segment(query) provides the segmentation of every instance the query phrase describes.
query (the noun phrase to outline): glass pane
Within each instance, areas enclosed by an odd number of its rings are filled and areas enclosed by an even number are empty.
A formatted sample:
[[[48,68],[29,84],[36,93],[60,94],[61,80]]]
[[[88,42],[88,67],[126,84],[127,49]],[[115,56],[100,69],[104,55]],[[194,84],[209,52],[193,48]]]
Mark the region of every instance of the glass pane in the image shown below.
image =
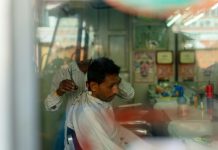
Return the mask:
[[[37,29],[37,45],[35,50],[37,69],[39,72],[40,93],[41,131],[42,149],[63,149],[64,131],[64,124],[68,115],[66,113],[72,105],[75,97],[80,96],[69,92],[62,95],[58,91],[60,83],[66,79],[71,80],[74,75],[69,68],[75,63],[74,67],[80,70],[74,80],[83,84],[83,89],[77,93],[84,92],[83,90],[87,88],[86,79],[82,69],[78,67],[81,61],[103,57],[107,57],[111,59],[120,67],[120,77],[128,82],[134,89],[134,98],[124,101],[120,98],[115,98],[112,104],[117,121],[142,139],[147,141],[147,137],[151,138],[151,143],[154,147],[158,145],[160,141],[152,141],[154,137],[164,137],[167,139],[176,138],[175,145],[184,144],[187,137],[192,141],[199,142],[204,145],[212,144],[211,139],[218,135],[218,131],[213,123],[217,121],[218,116],[217,107],[212,111],[210,107],[211,103],[207,103],[209,98],[216,104],[218,92],[218,81],[217,77],[218,71],[218,27],[218,6],[215,1],[194,0],[190,1],[183,1],[179,2],[175,0],[161,1],[136,1],[127,0],[113,1],[87,0],[83,1],[77,0],[70,1],[52,0],[47,0],[40,7],[39,23]],[[109,128],[96,122],[100,127],[108,129],[107,132],[110,132],[109,141],[116,144],[122,141],[123,137],[116,141],[113,141],[112,134],[113,125]],[[45,101],[48,96],[52,97],[49,109],[45,106]],[[170,55],[170,62],[167,62],[167,56],[159,58],[159,54],[166,52]],[[131,119],[124,123],[120,117],[124,115],[124,119]],[[92,137],[98,141],[102,141],[96,136]],[[59,80],[54,79],[59,72]],[[212,84],[212,92],[207,90]],[[94,125],[88,123],[90,128]]]

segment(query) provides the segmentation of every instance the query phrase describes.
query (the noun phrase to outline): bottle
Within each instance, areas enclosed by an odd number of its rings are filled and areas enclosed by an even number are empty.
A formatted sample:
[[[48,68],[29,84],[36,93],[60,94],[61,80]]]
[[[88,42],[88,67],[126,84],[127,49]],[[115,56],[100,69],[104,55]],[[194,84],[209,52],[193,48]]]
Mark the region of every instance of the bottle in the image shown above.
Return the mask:
[[[198,96],[196,94],[194,97],[194,108],[197,109],[198,105]]]
[[[201,111],[204,111],[204,104],[202,99],[200,102],[200,105]]]
[[[192,94],[189,101],[190,105],[193,106],[194,104],[194,94]]]
[[[199,98],[200,103],[200,107],[201,111],[204,111],[205,110],[204,97],[203,99],[204,95],[205,94],[201,93],[199,95],[200,100]]]
[[[206,96],[207,102],[207,111],[208,115],[212,118],[213,112],[213,93],[214,95],[213,89],[214,89],[212,84],[210,82],[209,80],[209,82],[205,89]]]
[[[177,89],[178,91],[178,97],[177,98],[178,108],[177,112],[178,110],[178,115],[181,117],[186,117],[188,114],[188,107],[186,98],[184,96],[184,88],[181,86],[176,87],[179,89]]]
[[[209,98],[213,98],[213,86],[210,82],[209,80],[209,82],[205,89],[206,97]]]

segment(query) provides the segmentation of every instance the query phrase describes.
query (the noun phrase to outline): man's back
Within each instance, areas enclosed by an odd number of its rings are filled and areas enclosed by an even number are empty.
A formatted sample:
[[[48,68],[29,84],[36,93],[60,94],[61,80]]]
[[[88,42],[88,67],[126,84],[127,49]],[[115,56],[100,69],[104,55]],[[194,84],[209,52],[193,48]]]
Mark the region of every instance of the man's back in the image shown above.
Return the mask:
[[[103,58],[94,59],[89,66],[87,74],[87,86],[89,91],[85,92],[79,96],[75,104],[71,108],[69,112],[67,121],[66,126],[74,130],[76,134],[76,138],[78,139],[79,143],[84,150],[90,149],[93,150],[105,150],[103,149],[112,150],[119,150],[123,149],[128,146],[128,143],[133,140],[139,139],[138,137],[126,129],[120,126],[115,120],[113,111],[112,107],[110,103],[116,95],[126,98],[134,96],[134,91],[132,87],[128,88],[125,90],[121,90],[120,85],[124,85],[128,86],[128,84],[121,84],[122,80],[119,76],[120,67],[115,64],[111,59],[105,57],[101,57]]]
[[[114,118],[113,111],[111,106],[110,103],[104,102],[90,95],[90,92],[85,92],[77,98],[79,99],[77,100],[76,100],[75,104],[73,104],[69,112],[69,113],[66,124],[68,128],[70,128],[74,130],[76,134],[78,140],[82,148],[85,149],[89,148],[97,150],[106,149],[123,149],[117,145],[122,145],[122,141],[120,139],[118,135],[117,123]]]

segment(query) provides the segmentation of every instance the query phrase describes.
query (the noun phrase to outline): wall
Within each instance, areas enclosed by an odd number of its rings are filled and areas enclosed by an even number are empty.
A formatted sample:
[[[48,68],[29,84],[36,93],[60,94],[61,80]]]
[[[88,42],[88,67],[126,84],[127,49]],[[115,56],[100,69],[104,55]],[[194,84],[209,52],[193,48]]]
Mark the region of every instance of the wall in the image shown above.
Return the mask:
[[[132,33],[130,36],[132,39],[133,44],[132,45],[131,58],[131,62],[130,64],[131,68],[132,82],[134,86],[136,93],[134,101],[136,103],[143,103],[147,104],[148,99],[147,98],[147,93],[148,85],[151,84],[156,84],[157,82],[157,74],[156,55],[156,51],[167,50],[173,51],[175,48],[174,39],[174,35],[171,30],[167,29],[163,20],[144,18],[136,17],[132,17],[131,24],[132,22]],[[148,62],[147,74],[141,75],[140,77],[140,73],[136,73],[138,69],[136,65],[138,65],[139,58],[140,59]],[[174,76],[170,76],[168,80],[172,81],[174,80]],[[174,72],[174,65],[171,65],[172,72]],[[136,56],[137,54],[141,56]],[[153,59],[149,59],[149,58],[149,57]]]
[[[114,105],[118,105],[126,103],[142,103],[146,102],[146,93],[148,85],[157,83],[156,72],[156,63],[154,59],[153,66],[152,75],[153,79],[148,81],[138,82],[136,81],[134,66],[134,53],[138,51],[143,52],[154,52],[158,50],[174,50],[175,46],[174,43],[174,35],[171,30],[167,29],[164,21],[156,19],[150,19],[137,17],[128,15],[115,10],[111,8],[106,8],[102,9],[86,9],[83,13],[84,18],[86,19],[89,25],[93,25],[95,33],[95,43],[100,45],[102,49],[104,55],[112,58],[121,68],[121,75],[125,80],[130,81],[135,89],[135,96],[133,101],[123,101],[119,99],[114,100]],[[175,78],[171,75],[170,79],[172,82]],[[174,66],[171,67],[174,73]],[[151,43],[156,42],[158,43]]]

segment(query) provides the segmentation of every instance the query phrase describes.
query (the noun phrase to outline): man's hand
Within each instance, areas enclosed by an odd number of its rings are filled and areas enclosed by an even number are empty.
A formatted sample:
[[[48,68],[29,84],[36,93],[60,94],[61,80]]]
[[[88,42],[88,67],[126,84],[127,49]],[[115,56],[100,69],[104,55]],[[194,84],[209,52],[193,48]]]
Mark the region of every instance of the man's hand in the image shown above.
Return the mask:
[[[66,80],[62,80],[59,85],[58,90],[57,88],[56,93],[60,96],[61,96],[67,92],[71,92],[77,90],[78,88],[78,87],[75,83],[74,81],[67,79]]]

